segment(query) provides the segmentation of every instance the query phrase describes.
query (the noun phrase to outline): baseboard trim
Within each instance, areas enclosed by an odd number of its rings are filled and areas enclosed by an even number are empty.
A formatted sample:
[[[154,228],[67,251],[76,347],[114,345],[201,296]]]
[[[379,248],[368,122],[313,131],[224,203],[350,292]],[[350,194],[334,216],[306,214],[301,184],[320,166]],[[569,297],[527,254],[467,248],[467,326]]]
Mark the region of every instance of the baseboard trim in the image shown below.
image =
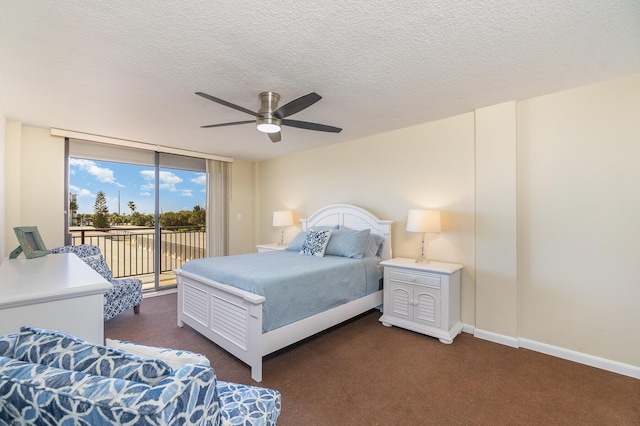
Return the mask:
[[[464,324],[463,331],[474,335],[474,337],[515,348],[521,348],[526,349],[575,362],[608,371],[638,379],[640,379],[640,367],[611,360],[539,342],[523,338],[516,338],[484,330],[478,329],[473,326]]]
[[[520,347],[549,355],[601,369],[638,379],[640,379],[640,367],[635,366],[571,350],[523,338],[518,338]]]
[[[475,326],[463,323],[462,333],[463,332],[470,334],[474,334]]]
[[[483,330],[475,328],[474,333],[474,337],[508,346],[515,348],[519,348],[519,339],[517,338],[504,335]]]

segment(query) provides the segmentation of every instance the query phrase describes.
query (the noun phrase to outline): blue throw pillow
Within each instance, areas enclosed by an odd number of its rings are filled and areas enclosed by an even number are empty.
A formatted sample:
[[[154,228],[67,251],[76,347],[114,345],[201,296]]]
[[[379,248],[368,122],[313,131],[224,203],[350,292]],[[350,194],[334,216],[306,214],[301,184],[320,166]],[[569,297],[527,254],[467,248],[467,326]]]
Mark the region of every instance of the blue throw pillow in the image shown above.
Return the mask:
[[[367,240],[367,243],[365,247],[365,251],[364,256],[369,257],[381,256],[382,248],[385,241],[384,237],[378,234],[370,234]]]
[[[368,238],[370,233],[370,229],[366,229],[358,231],[344,228],[338,229],[340,230],[333,231],[325,252],[326,255],[330,255],[354,258],[363,258]]]
[[[293,251],[300,251],[306,239],[307,233],[308,232],[302,231],[297,234],[292,240],[287,247],[286,250]]]

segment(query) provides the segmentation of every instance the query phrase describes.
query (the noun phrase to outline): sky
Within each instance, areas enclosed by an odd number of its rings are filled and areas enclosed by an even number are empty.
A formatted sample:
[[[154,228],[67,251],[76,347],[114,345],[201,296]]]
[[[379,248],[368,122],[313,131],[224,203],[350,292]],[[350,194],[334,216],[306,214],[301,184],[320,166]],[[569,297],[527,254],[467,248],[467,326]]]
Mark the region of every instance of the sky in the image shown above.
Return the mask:
[[[148,214],[154,214],[154,181],[155,173],[153,167],[111,162],[69,158],[69,178],[70,194],[77,194],[78,214],[93,214],[97,191],[103,191],[106,197],[109,213],[132,214],[128,206],[129,201],[133,201],[138,212]],[[206,173],[171,169],[160,169],[160,204],[161,212],[187,210],[192,211],[195,205],[206,208]]]

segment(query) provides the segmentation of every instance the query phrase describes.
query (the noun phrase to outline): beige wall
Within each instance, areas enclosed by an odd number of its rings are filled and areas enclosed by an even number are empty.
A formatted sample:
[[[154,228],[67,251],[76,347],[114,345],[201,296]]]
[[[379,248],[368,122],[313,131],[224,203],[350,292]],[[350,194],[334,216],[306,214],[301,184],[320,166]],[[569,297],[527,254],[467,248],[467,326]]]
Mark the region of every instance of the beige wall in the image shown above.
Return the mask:
[[[255,222],[254,218],[255,202],[255,172],[254,174],[255,163],[248,162],[239,160],[235,160],[232,165],[232,178],[230,202],[229,215],[229,254],[232,255],[246,253],[255,251]]]
[[[476,335],[488,332],[511,338],[506,340],[502,338],[492,339],[517,347],[518,326],[517,315],[517,266],[516,161],[516,101],[476,110],[476,289]]]
[[[419,253],[419,234],[406,232],[407,210],[413,208],[432,208],[442,210],[443,232],[430,242],[426,253],[429,258],[466,265],[462,277],[462,318],[465,323],[475,324],[474,276],[475,270],[474,235],[474,113],[462,115],[348,142],[329,146],[259,163],[258,239],[262,243],[279,241],[279,229],[272,227],[272,211],[292,209],[298,218],[305,218],[319,208],[329,204],[340,203],[354,204],[373,212],[381,218],[393,220],[392,231],[392,254],[397,257],[417,257]],[[289,227],[286,234],[287,242],[299,231],[299,227]]]
[[[0,264],[6,255],[5,247],[6,233],[6,211],[5,207],[6,203],[6,191],[5,187],[6,183],[6,169],[5,162],[6,153],[5,155],[6,147],[6,120],[1,100],[0,98]]]
[[[6,255],[19,244],[12,229],[17,226],[37,226],[46,247],[50,248],[64,243],[64,139],[50,136],[50,130],[22,125],[14,121],[6,121],[5,169],[7,177],[5,188],[5,237],[4,241]]]
[[[633,365],[640,366],[640,250],[638,245],[640,240],[640,166],[640,74],[631,77],[533,99],[520,103],[518,108],[518,246],[519,318],[519,336],[533,340]]]

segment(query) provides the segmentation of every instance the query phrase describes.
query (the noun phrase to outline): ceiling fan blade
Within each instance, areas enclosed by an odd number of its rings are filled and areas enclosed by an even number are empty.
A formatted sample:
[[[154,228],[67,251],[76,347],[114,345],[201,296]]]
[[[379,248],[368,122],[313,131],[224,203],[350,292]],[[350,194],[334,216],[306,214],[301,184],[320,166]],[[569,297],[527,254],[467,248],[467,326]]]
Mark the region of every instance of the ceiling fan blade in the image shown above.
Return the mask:
[[[195,94],[217,103],[239,111],[244,112],[253,116],[258,117],[259,115],[255,112],[242,107],[223,100],[212,96],[202,92],[195,92]]]
[[[202,128],[207,128],[220,127],[236,125],[254,123],[255,125],[255,120],[250,120],[246,121],[232,122],[218,124],[206,125],[200,127]]]
[[[276,143],[281,141],[281,132],[276,132],[278,133],[268,133],[268,135],[272,142]]]
[[[303,110],[312,105],[318,101],[322,98],[319,94],[313,92],[298,98],[282,106],[273,112],[273,116],[280,119],[287,117]]]
[[[304,129],[311,130],[326,132],[339,133],[343,129],[335,127],[321,124],[295,120],[283,119],[282,121],[282,125]]]

